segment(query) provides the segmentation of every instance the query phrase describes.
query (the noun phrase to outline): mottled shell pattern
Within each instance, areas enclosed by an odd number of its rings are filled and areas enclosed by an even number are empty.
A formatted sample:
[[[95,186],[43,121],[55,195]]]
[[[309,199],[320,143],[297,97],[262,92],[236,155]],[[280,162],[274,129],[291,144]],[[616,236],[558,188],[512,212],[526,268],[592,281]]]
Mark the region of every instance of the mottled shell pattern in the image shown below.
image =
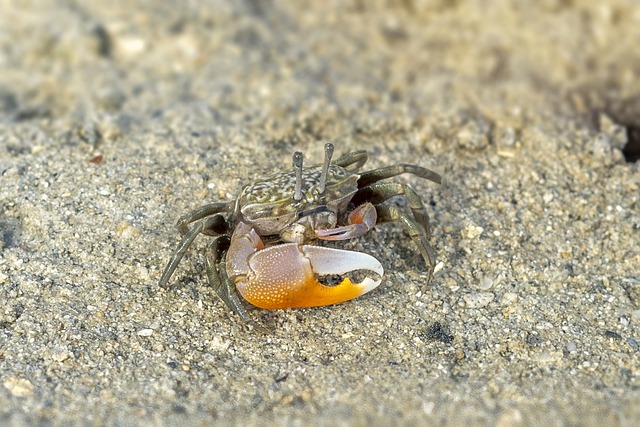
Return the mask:
[[[352,173],[340,166],[333,164],[328,169],[325,191],[321,192],[318,188],[323,165],[313,165],[302,170],[302,197],[299,201],[294,198],[296,179],[295,172],[286,172],[278,173],[257,181],[245,187],[238,199],[237,205],[243,221],[252,225],[260,236],[279,235],[285,241],[301,241],[301,237],[291,237],[289,230],[304,227],[304,234],[306,239],[315,237],[313,228],[334,228],[338,218],[346,212],[348,204],[357,189],[357,182],[360,175]],[[302,231],[298,230],[295,234],[299,236]]]

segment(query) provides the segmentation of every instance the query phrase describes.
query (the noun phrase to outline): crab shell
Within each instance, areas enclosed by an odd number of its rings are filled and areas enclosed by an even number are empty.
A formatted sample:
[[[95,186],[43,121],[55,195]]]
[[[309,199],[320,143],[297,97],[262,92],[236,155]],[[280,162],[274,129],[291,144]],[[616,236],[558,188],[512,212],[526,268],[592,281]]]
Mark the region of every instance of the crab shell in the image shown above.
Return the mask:
[[[245,187],[237,200],[237,207],[243,222],[250,224],[260,236],[269,236],[278,235],[280,241],[288,242],[303,243],[316,238],[313,229],[326,229],[335,227],[339,216],[346,212],[348,205],[358,188],[357,183],[360,175],[352,173],[340,166],[331,164],[328,168],[325,190],[320,192],[316,185],[309,185],[299,201],[294,198],[294,188],[296,180],[293,172],[278,173]],[[321,164],[302,170],[302,180],[306,183],[319,183],[322,170]],[[300,212],[308,211],[321,206],[324,211],[301,218],[298,217]],[[304,225],[305,231],[298,230],[297,225]]]
[[[380,284],[384,270],[379,261],[368,254],[331,248],[293,243],[285,243],[264,248],[264,244],[253,227],[241,221],[234,231],[226,259],[227,272],[239,292],[249,303],[260,308],[271,309],[325,306],[353,299],[374,289]],[[375,273],[374,278],[367,276],[359,283],[355,283],[347,276],[358,270],[366,270]],[[339,284],[332,286],[323,285],[318,278],[335,275],[345,276]]]

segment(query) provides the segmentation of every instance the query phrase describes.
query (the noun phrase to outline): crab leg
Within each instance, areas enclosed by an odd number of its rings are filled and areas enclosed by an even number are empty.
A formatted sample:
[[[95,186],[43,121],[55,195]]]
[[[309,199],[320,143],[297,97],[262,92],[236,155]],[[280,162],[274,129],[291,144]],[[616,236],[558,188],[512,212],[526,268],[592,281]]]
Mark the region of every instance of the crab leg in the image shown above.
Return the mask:
[[[376,224],[377,218],[376,208],[370,203],[364,203],[352,211],[348,217],[348,225],[329,229],[325,229],[315,230],[317,237],[322,240],[345,240],[350,239],[364,235],[367,232]]]
[[[329,248],[291,243],[276,245],[260,250],[262,243],[251,227],[241,222],[236,229],[227,256],[227,272],[234,282],[239,293],[250,303],[260,308],[271,309],[324,306],[334,304],[352,299],[370,291],[379,285],[384,271],[378,260],[368,254]],[[359,270],[367,270],[375,274],[369,274],[359,283],[354,283],[348,275]],[[341,282],[334,286],[323,285],[319,280],[324,276],[340,276]]]
[[[165,269],[159,282],[159,287],[164,287],[168,284],[169,280],[183,257],[198,235],[216,227],[218,227],[222,224],[226,224],[224,218],[218,215],[215,215],[196,222],[191,229],[187,228],[179,245]]]

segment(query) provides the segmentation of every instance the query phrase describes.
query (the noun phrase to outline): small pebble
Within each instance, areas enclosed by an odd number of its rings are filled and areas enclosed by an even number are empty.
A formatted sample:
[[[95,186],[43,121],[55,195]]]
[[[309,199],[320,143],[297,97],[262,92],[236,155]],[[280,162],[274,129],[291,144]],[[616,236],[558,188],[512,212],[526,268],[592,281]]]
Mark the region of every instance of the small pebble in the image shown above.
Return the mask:
[[[6,389],[14,396],[18,397],[22,397],[30,395],[33,391],[33,385],[29,380],[12,377],[10,377],[3,384]]]
[[[427,401],[429,402],[423,402],[422,407],[423,412],[428,415],[432,414],[435,407],[435,403],[431,401]]]
[[[138,228],[125,221],[119,223],[117,230],[118,235],[124,239],[133,239],[142,235],[142,231]]]
[[[615,148],[622,150],[628,141],[628,136],[625,127],[614,122],[611,118],[604,114],[600,114],[599,121],[599,126],[602,132],[608,136],[610,141],[611,145]]]
[[[484,228],[480,227],[473,223],[469,223],[461,230],[461,234],[464,239],[474,239],[481,235],[484,231]]]
[[[554,196],[552,193],[545,193],[543,196],[543,202],[546,204],[550,203],[553,200]]]
[[[493,279],[489,277],[485,276],[481,278],[481,279],[478,286],[481,290],[485,291],[491,289],[494,283]]]
[[[511,305],[518,301],[518,296],[516,293],[512,292],[506,292],[502,297],[500,301],[502,305]]]
[[[494,300],[494,293],[488,292],[477,292],[479,293],[467,294],[463,296],[465,303],[468,308],[481,308],[486,306]]]
[[[70,357],[70,353],[68,349],[66,347],[62,346],[56,346],[52,351],[52,359],[57,362],[62,362]]]

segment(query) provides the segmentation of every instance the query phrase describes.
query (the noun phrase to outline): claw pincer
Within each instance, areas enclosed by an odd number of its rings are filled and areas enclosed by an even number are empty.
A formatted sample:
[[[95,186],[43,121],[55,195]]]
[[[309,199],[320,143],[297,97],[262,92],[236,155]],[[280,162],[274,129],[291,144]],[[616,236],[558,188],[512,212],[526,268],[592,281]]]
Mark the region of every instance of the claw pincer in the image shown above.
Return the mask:
[[[227,273],[244,299],[255,306],[266,309],[324,306],[349,300],[369,292],[380,284],[384,271],[379,261],[368,254],[331,248],[293,243],[279,244],[265,248],[261,239],[250,225],[240,222],[234,231],[226,258]],[[358,283],[354,283],[349,275],[361,270],[366,270],[368,274]],[[330,286],[321,283],[322,278],[340,276],[340,283]]]

